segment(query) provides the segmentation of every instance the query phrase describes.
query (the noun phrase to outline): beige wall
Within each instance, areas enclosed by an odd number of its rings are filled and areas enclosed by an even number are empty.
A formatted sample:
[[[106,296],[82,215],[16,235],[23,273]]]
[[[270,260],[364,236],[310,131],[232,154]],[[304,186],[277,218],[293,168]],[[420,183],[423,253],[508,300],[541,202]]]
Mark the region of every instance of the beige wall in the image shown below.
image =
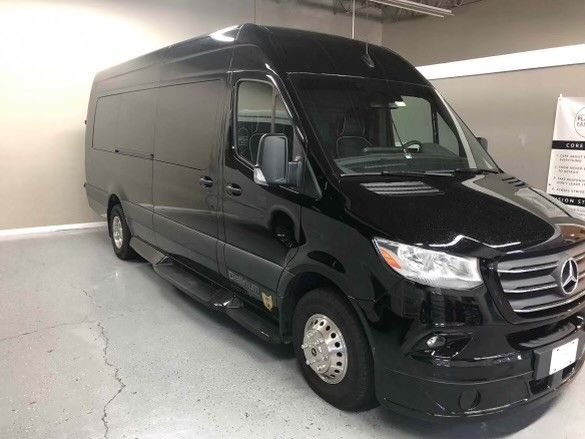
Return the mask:
[[[465,120],[476,134],[488,138],[490,152],[502,168],[537,187],[545,190],[557,99],[560,93],[566,96],[585,96],[585,64],[435,80],[433,83]],[[545,48],[585,43],[585,0],[483,0],[456,9],[454,17],[442,19],[424,18],[395,24],[385,23],[383,31],[383,44],[395,50],[417,65],[424,65]]]
[[[88,208],[82,185],[84,181],[83,149],[86,109],[91,82],[96,71],[166,45],[238,23],[253,22],[255,8],[258,23],[302,28],[349,36],[352,29],[349,16],[299,5],[295,0],[277,3],[272,0],[258,0],[254,9],[254,0],[181,0],[158,1],[120,0],[116,1],[72,0],[31,2],[23,0],[0,1],[0,53],[2,57],[0,72],[0,229],[95,221],[100,219]],[[382,24],[358,19],[357,36],[375,43],[381,43]]]
[[[523,51],[576,44],[585,42],[585,0],[481,0],[455,9],[454,16],[441,19],[432,17],[386,24],[383,30],[383,44],[399,53],[418,66]]]
[[[585,64],[578,65],[438,80],[432,81],[442,95],[450,102],[476,135],[488,138],[490,153],[499,165],[506,171],[541,189],[546,189],[546,183],[557,100],[560,92],[567,96],[585,96]]]

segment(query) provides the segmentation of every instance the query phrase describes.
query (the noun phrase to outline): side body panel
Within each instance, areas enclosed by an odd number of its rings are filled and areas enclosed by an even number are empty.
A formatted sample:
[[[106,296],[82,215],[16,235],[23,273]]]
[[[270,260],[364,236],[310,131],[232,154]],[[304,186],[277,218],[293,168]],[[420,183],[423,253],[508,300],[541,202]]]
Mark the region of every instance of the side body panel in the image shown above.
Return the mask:
[[[220,140],[224,135],[225,103],[227,95],[227,71],[231,56],[231,49],[222,49],[202,54],[188,55],[194,51],[187,43],[171,48],[168,55],[169,60],[163,67],[158,109],[153,176],[154,222],[159,247],[189,264],[193,262],[195,268],[202,267],[215,273],[218,269],[217,260],[219,171],[218,167]]]

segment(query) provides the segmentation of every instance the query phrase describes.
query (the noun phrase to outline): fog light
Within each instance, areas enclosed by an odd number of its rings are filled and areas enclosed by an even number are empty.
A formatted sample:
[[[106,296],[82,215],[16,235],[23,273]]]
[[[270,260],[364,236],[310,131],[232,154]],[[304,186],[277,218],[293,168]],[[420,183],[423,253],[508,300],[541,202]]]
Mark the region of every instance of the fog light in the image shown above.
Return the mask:
[[[459,404],[462,410],[467,411],[475,408],[479,405],[480,399],[480,394],[477,390],[473,389],[469,389],[462,392],[460,396]]]
[[[444,346],[446,341],[445,337],[441,335],[435,335],[426,340],[426,345],[430,348],[438,348]]]

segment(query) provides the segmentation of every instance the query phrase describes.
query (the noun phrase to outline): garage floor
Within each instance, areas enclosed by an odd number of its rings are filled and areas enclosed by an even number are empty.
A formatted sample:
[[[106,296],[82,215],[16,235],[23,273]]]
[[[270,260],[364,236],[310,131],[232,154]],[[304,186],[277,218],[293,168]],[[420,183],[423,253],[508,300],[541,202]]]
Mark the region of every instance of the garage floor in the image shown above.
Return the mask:
[[[289,348],[265,344],[225,317],[200,306],[158,277],[146,262],[122,262],[114,256],[104,228],[90,231],[66,232],[0,240],[0,433],[1,438],[153,438],[214,437],[295,438],[368,438],[504,436],[514,434],[518,437],[582,437],[585,429],[585,374],[581,374],[560,399],[550,405],[534,410],[522,410],[487,422],[435,424],[413,421],[380,408],[357,414],[341,412],[321,401],[303,382]]]

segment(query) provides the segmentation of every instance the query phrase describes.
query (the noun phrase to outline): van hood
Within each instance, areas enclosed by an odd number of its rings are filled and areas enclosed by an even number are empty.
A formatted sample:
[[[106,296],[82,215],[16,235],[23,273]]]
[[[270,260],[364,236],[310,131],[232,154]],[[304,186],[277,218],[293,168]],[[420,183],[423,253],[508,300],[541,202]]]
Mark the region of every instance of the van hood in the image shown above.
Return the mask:
[[[475,175],[465,174],[443,176],[387,177],[342,177],[341,188],[346,200],[346,207],[351,215],[374,230],[376,235],[400,242],[448,252],[490,258],[507,253],[567,245],[585,239],[585,222],[570,216],[561,203],[543,192],[529,186],[515,177],[504,173],[500,174]]]

